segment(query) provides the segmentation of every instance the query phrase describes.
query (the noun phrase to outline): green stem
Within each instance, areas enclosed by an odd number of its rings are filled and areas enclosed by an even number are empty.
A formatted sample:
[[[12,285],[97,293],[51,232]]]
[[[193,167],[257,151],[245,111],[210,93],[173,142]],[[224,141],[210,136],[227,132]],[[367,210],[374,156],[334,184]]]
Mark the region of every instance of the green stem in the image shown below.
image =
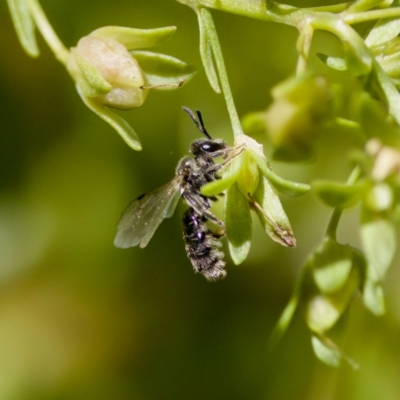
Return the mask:
[[[326,234],[326,236],[328,236],[335,240],[336,240],[336,233],[337,229],[343,210],[342,208],[336,207],[333,212],[330,219],[327,229]],[[360,177],[362,172],[362,170],[360,166],[356,166],[351,173],[347,181],[347,185],[354,185]]]
[[[205,24],[207,32],[212,48],[223,94],[225,99],[233,130],[233,134],[235,139],[244,134],[241,125],[240,120],[235,105],[224,61],[220,44],[215,26],[211,15],[209,11],[203,8],[197,11],[201,13],[201,17]]]
[[[37,27],[41,33],[44,39],[51,49],[55,55],[55,56],[62,64],[66,65],[69,58],[69,51],[60,40],[53,29],[49,22],[38,1],[39,0],[27,0],[27,3],[30,10],[33,18]]]
[[[342,20],[348,24],[352,24],[364,22],[373,20],[391,18],[396,17],[400,17],[400,7],[396,7],[394,8],[390,8],[378,10],[374,10],[345,15],[343,15]]]
[[[313,29],[310,24],[306,23],[300,30],[300,34],[298,38],[297,44],[297,48],[299,55],[296,72],[298,75],[305,71],[307,67],[307,63],[311,46],[312,39],[313,35]]]

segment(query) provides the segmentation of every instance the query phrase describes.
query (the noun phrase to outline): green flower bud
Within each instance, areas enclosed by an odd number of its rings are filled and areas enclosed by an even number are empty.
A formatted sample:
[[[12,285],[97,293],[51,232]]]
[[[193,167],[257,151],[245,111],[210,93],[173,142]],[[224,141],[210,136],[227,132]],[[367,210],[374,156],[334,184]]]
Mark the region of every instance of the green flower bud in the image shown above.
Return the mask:
[[[194,68],[180,60],[167,55],[140,50],[161,44],[169,38],[175,31],[176,27],[169,27],[153,29],[139,29],[123,27],[110,26],[98,29],[80,39],[76,47],[72,48],[67,63],[67,68],[76,83],[77,90],[83,101],[90,109],[117,131],[129,146],[135,150],[142,150],[139,138],[131,126],[119,116],[112,112],[108,107],[124,110],[128,110],[142,106],[150,89],[176,89],[195,74]]]
[[[79,40],[77,47],[71,49],[71,56],[67,66],[69,71],[80,87],[84,95],[94,98],[98,104],[102,104],[111,107],[126,110],[141,106],[147,96],[148,91],[142,89],[145,81],[139,65],[126,48],[113,38],[86,36]]]
[[[266,129],[276,150],[274,158],[290,161],[298,161],[306,159],[312,156],[313,148],[313,141],[318,135],[320,130],[324,125],[332,116],[332,92],[328,83],[324,77],[307,73],[300,76],[293,77],[281,83],[273,89],[272,94],[274,101],[267,111],[265,116],[266,120]]]

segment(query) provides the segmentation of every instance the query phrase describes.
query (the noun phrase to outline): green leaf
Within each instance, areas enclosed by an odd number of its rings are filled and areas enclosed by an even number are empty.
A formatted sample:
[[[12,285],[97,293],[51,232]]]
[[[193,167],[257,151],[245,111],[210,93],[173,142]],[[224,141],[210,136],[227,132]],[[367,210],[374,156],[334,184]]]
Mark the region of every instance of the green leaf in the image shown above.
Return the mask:
[[[371,279],[366,279],[363,289],[363,301],[365,306],[375,315],[380,316],[385,313],[385,302],[384,295],[382,287],[379,282],[377,282]]]
[[[265,133],[266,131],[266,111],[261,111],[259,112],[252,112],[245,115],[242,119],[241,124],[244,132],[249,135],[254,136]]]
[[[317,336],[313,335],[311,339],[312,346],[315,354],[319,360],[328,365],[332,367],[339,367],[341,362],[342,356],[340,350],[336,347],[328,345],[320,340]]]
[[[27,0],[8,0],[8,4],[11,15],[17,35],[19,39],[21,45],[27,54],[32,57],[38,57],[40,53],[37,45],[35,33],[35,25],[30,13],[28,5]]]
[[[328,238],[315,250],[312,265],[312,272],[315,283],[320,291],[325,294],[337,292],[339,290],[344,286],[348,279],[352,268],[352,260],[353,256],[351,248],[347,246],[338,244],[335,240]]]
[[[122,138],[133,150],[140,151],[142,148],[139,138],[136,133],[130,125],[123,119],[109,110],[107,107],[100,105],[88,97],[84,96],[78,85],[76,86],[79,94],[85,105],[117,131]]]
[[[209,183],[205,185],[201,188],[201,193],[206,196],[213,196],[217,195],[221,193],[227,189],[237,180],[243,166],[245,160],[245,156],[243,152],[241,153],[232,155],[228,160],[224,162],[225,166],[222,171],[222,178]]]
[[[353,185],[347,185],[343,183],[336,182],[324,180],[317,180],[312,182],[312,189],[315,194],[326,204],[331,207],[349,208],[355,206],[359,201],[364,191],[364,184],[360,183]]]
[[[368,273],[370,278],[376,281],[384,279],[385,275],[393,260],[397,247],[397,239],[396,228],[393,221],[379,213],[375,213],[371,212],[364,207],[362,214],[361,229],[361,239],[368,264]]]
[[[329,56],[322,53],[316,53],[317,57],[324,63],[331,68],[337,70],[342,71],[346,71],[347,67],[346,60],[342,58]]]
[[[384,107],[382,103],[372,98],[370,94],[366,92],[361,92],[355,96],[353,105],[357,120],[359,120],[362,128],[368,138],[379,138],[383,144],[391,146],[398,147],[399,144],[400,130],[399,126],[393,118],[389,116],[387,111]]]
[[[173,26],[151,29],[141,29],[116,26],[107,26],[98,29],[90,33],[90,36],[99,37],[106,37],[114,39],[125,46],[129,50],[146,48],[150,48],[161,44],[168,40],[175,32],[177,28]]]
[[[107,82],[100,73],[94,65],[93,65],[83,57],[79,55],[76,51],[72,50],[72,54],[81,73],[82,74],[77,74],[77,80],[82,92],[84,96],[89,97],[95,97],[102,96],[106,94],[112,90],[112,85]]]
[[[342,286],[334,292],[323,294],[320,293],[317,287],[312,287],[308,293],[305,293],[305,300],[306,320],[307,324],[312,331],[317,333],[322,334],[329,330],[335,325],[346,309],[350,301],[359,285],[360,279],[360,275],[357,268],[351,268],[350,273]],[[342,268],[341,275],[344,277],[345,268]],[[338,283],[341,279],[337,279]]]
[[[131,54],[137,61],[146,79],[147,85],[152,86],[156,89],[175,89],[181,85],[185,80],[185,82],[192,78],[196,72],[194,67],[178,59],[168,55],[146,51],[132,51]]]
[[[230,252],[232,259],[236,265],[240,264],[246,259],[251,246],[252,228],[252,221],[248,201],[239,190],[236,184],[233,184],[228,190],[226,196],[226,203],[225,207],[226,217],[226,224],[228,243]]]
[[[204,13],[201,12],[201,9],[196,9],[196,14],[197,12],[200,34],[200,53],[206,75],[211,86],[213,90],[217,93],[221,93],[221,91],[218,80],[218,76],[216,71],[214,62],[213,57],[213,51],[207,28],[207,24],[205,20],[206,17]]]
[[[309,268],[310,258],[304,266],[303,266],[301,274],[296,284],[296,286],[290,299],[274,328],[272,333],[269,339],[269,347],[272,348],[275,346],[287,329],[290,323],[293,318],[300,301],[302,290],[303,285],[304,277]]]
[[[366,45],[369,47],[374,47],[379,46],[397,37],[400,33],[400,18],[393,18],[391,19],[382,19],[377,22],[374,27],[369,33],[365,41]]]
[[[392,2],[392,0],[358,0],[353,3],[352,3],[348,9],[348,12],[359,12],[369,10],[378,6],[384,6],[389,7]]]
[[[267,160],[263,154],[261,155],[258,153],[253,152],[253,157],[257,163],[262,173],[279,192],[286,195],[290,197],[298,197],[303,195],[309,191],[311,187],[307,184],[299,183],[287,180],[278,176],[271,170]]]
[[[295,247],[296,241],[287,216],[283,208],[280,200],[274,188],[264,176],[260,181],[254,196],[255,203],[252,205],[258,216],[267,234],[275,241],[285,246],[291,247]]]

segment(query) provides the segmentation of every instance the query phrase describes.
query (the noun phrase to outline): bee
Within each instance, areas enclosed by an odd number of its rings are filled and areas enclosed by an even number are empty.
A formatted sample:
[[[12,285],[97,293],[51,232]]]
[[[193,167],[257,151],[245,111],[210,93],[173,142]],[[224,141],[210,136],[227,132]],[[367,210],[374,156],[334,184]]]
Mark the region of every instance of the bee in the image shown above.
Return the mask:
[[[224,223],[217,218],[210,210],[212,202],[217,200],[215,196],[209,197],[202,195],[200,190],[202,186],[217,179],[221,164],[216,164],[214,160],[218,157],[227,158],[230,149],[224,140],[211,138],[204,125],[201,113],[196,111],[197,117],[188,107],[183,107],[205,137],[192,142],[189,151],[194,157],[185,156],[178,162],[173,179],[163,186],[149,193],[142,195],[128,205],[122,216],[117,228],[117,234],[114,241],[115,246],[121,248],[133,247],[139,245],[142,249],[146,246],[163,220],[172,216],[181,197],[190,208],[184,213],[182,220],[183,236],[188,257],[192,264],[195,273],[200,273],[207,279],[213,281],[220,279],[226,276],[224,257],[224,253],[220,251],[221,243],[220,238],[224,236]],[[213,231],[207,226],[208,221],[219,227],[219,230]]]

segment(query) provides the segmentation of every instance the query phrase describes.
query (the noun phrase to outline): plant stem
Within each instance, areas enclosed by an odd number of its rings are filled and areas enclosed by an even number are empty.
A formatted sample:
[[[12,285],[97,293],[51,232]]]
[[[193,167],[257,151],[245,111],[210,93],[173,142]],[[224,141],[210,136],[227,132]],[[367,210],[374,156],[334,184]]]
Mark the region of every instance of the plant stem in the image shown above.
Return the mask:
[[[44,39],[49,46],[53,52],[55,56],[62,64],[66,65],[69,58],[69,51],[60,40],[53,29],[49,22],[38,1],[39,0],[27,0],[28,5],[35,23],[42,35]]]
[[[210,12],[204,8],[199,10],[199,11],[205,24],[212,48],[223,94],[225,99],[232,126],[234,138],[235,139],[244,134],[241,125],[240,120],[235,105],[228,78],[220,44],[215,26]]]
[[[297,43],[297,50],[299,54],[299,57],[296,70],[297,75],[298,75],[305,71],[307,67],[307,62],[311,46],[312,39],[313,35],[313,30],[310,24],[306,23],[300,30],[300,34]]]
[[[328,236],[335,240],[336,240],[336,233],[337,229],[343,210],[342,208],[336,207],[333,212],[330,219],[327,229],[326,234],[326,236]],[[347,181],[347,185],[353,185],[356,183],[360,176],[362,171],[360,166],[357,165],[353,170],[350,175]]]
[[[362,12],[351,14],[344,14],[342,18],[343,21],[349,24],[353,24],[358,23],[374,20],[386,18],[400,17],[400,7],[393,8],[389,8],[378,10],[374,10]]]

